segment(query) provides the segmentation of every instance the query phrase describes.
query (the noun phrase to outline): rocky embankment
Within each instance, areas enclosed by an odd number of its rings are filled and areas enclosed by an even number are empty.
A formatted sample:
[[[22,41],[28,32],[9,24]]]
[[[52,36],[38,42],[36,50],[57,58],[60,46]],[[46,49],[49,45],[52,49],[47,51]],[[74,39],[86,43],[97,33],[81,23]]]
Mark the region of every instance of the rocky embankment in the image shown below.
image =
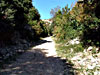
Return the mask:
[[[0,47],[0,63],[2,63],[3,62],[4,63],[3,61],[9,58],[13,58],[14,57],[18,54],[26,51],[31,45],[31,43],[25,39],[21,39],[19,33],[16,32],[16,35],[13,37],[11,42],[13,43],[9,45],[5,45],[4,43],[0,43],[2,44],[2,47]]]
[[[4,47],[0,48],[0,62],[1,62],[9,58],[9,57],[13,57],[14,56],[18,53],[21,53],[27,50],[31,45],[28,41],[24,40],[21,40],[18,44]]]

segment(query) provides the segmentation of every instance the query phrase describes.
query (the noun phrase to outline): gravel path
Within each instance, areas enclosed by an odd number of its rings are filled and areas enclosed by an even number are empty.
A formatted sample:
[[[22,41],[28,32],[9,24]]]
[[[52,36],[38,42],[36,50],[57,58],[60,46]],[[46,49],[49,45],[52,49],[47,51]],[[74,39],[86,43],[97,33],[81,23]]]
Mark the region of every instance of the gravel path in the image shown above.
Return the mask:
[[[41,41],[39,42],[43,42],[38,45],[32,48],[18,57],[16,60],[17,61],[14,61],[10,64],[7,65],[6,63],[5,68],[0,70],[0,75],[74,75],[72,74],[67,74],[68,72],[65,74],[64,70],[65,68],[65,64],[60,57],[57,57],[55,46],[55,44],[51,38],[52,37],[49,37],[45,38]]]

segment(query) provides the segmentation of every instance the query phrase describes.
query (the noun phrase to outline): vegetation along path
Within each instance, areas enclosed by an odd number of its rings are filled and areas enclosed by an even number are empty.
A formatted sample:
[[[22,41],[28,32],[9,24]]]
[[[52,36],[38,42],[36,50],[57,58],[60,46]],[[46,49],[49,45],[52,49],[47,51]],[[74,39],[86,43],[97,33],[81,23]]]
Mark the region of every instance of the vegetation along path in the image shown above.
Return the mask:
[[[69,71],[68,71],[67,70],[65,74],[65,64],[64,60],[59,57],[58,58],[55,50],[55,44],[51,37],[46,37],[48,38],[44,38],[44,39],[39,41],[37,46],[34,47],[29,50],[21,55],[16,59],[17,60],[8,65],[5,65],[5,68],[1,70],[0,71],[0,75],[67,75],[68,72],[68,74],[69,75]]]

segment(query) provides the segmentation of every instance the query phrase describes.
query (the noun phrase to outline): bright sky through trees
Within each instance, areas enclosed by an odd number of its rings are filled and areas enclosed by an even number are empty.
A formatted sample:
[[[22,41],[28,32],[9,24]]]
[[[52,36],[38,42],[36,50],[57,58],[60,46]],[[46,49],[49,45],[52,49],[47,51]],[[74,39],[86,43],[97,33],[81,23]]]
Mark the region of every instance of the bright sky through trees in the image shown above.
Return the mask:
[[[56,7],[59,6],[62,8],[66,6],[68,3],[69,7],[70,7],[72,3],[75,4],[75,1],[78,1],[76,0],[33,0],[33,4],[38,10],[41,16],[41,19],[48,19],[52,17],[50,14],[51,9]]]

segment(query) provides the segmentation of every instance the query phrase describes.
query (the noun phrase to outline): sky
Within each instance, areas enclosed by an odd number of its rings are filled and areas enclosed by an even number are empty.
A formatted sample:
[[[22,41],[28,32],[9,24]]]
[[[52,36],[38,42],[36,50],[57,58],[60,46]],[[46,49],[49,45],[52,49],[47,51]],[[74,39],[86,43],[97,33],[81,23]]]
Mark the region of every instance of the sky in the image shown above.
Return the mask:
[[[70,7],[72,3],[76,3],[74,2],[78,0],[32,0],[33,7],[34,5],[36,9],[37,9],[41,16],[41,19],[50,19],[52,17],[50,13],[51,9],[56,8],[58,6],[60,6],[62,8],[66,6],[68,3],[69,7]]]

